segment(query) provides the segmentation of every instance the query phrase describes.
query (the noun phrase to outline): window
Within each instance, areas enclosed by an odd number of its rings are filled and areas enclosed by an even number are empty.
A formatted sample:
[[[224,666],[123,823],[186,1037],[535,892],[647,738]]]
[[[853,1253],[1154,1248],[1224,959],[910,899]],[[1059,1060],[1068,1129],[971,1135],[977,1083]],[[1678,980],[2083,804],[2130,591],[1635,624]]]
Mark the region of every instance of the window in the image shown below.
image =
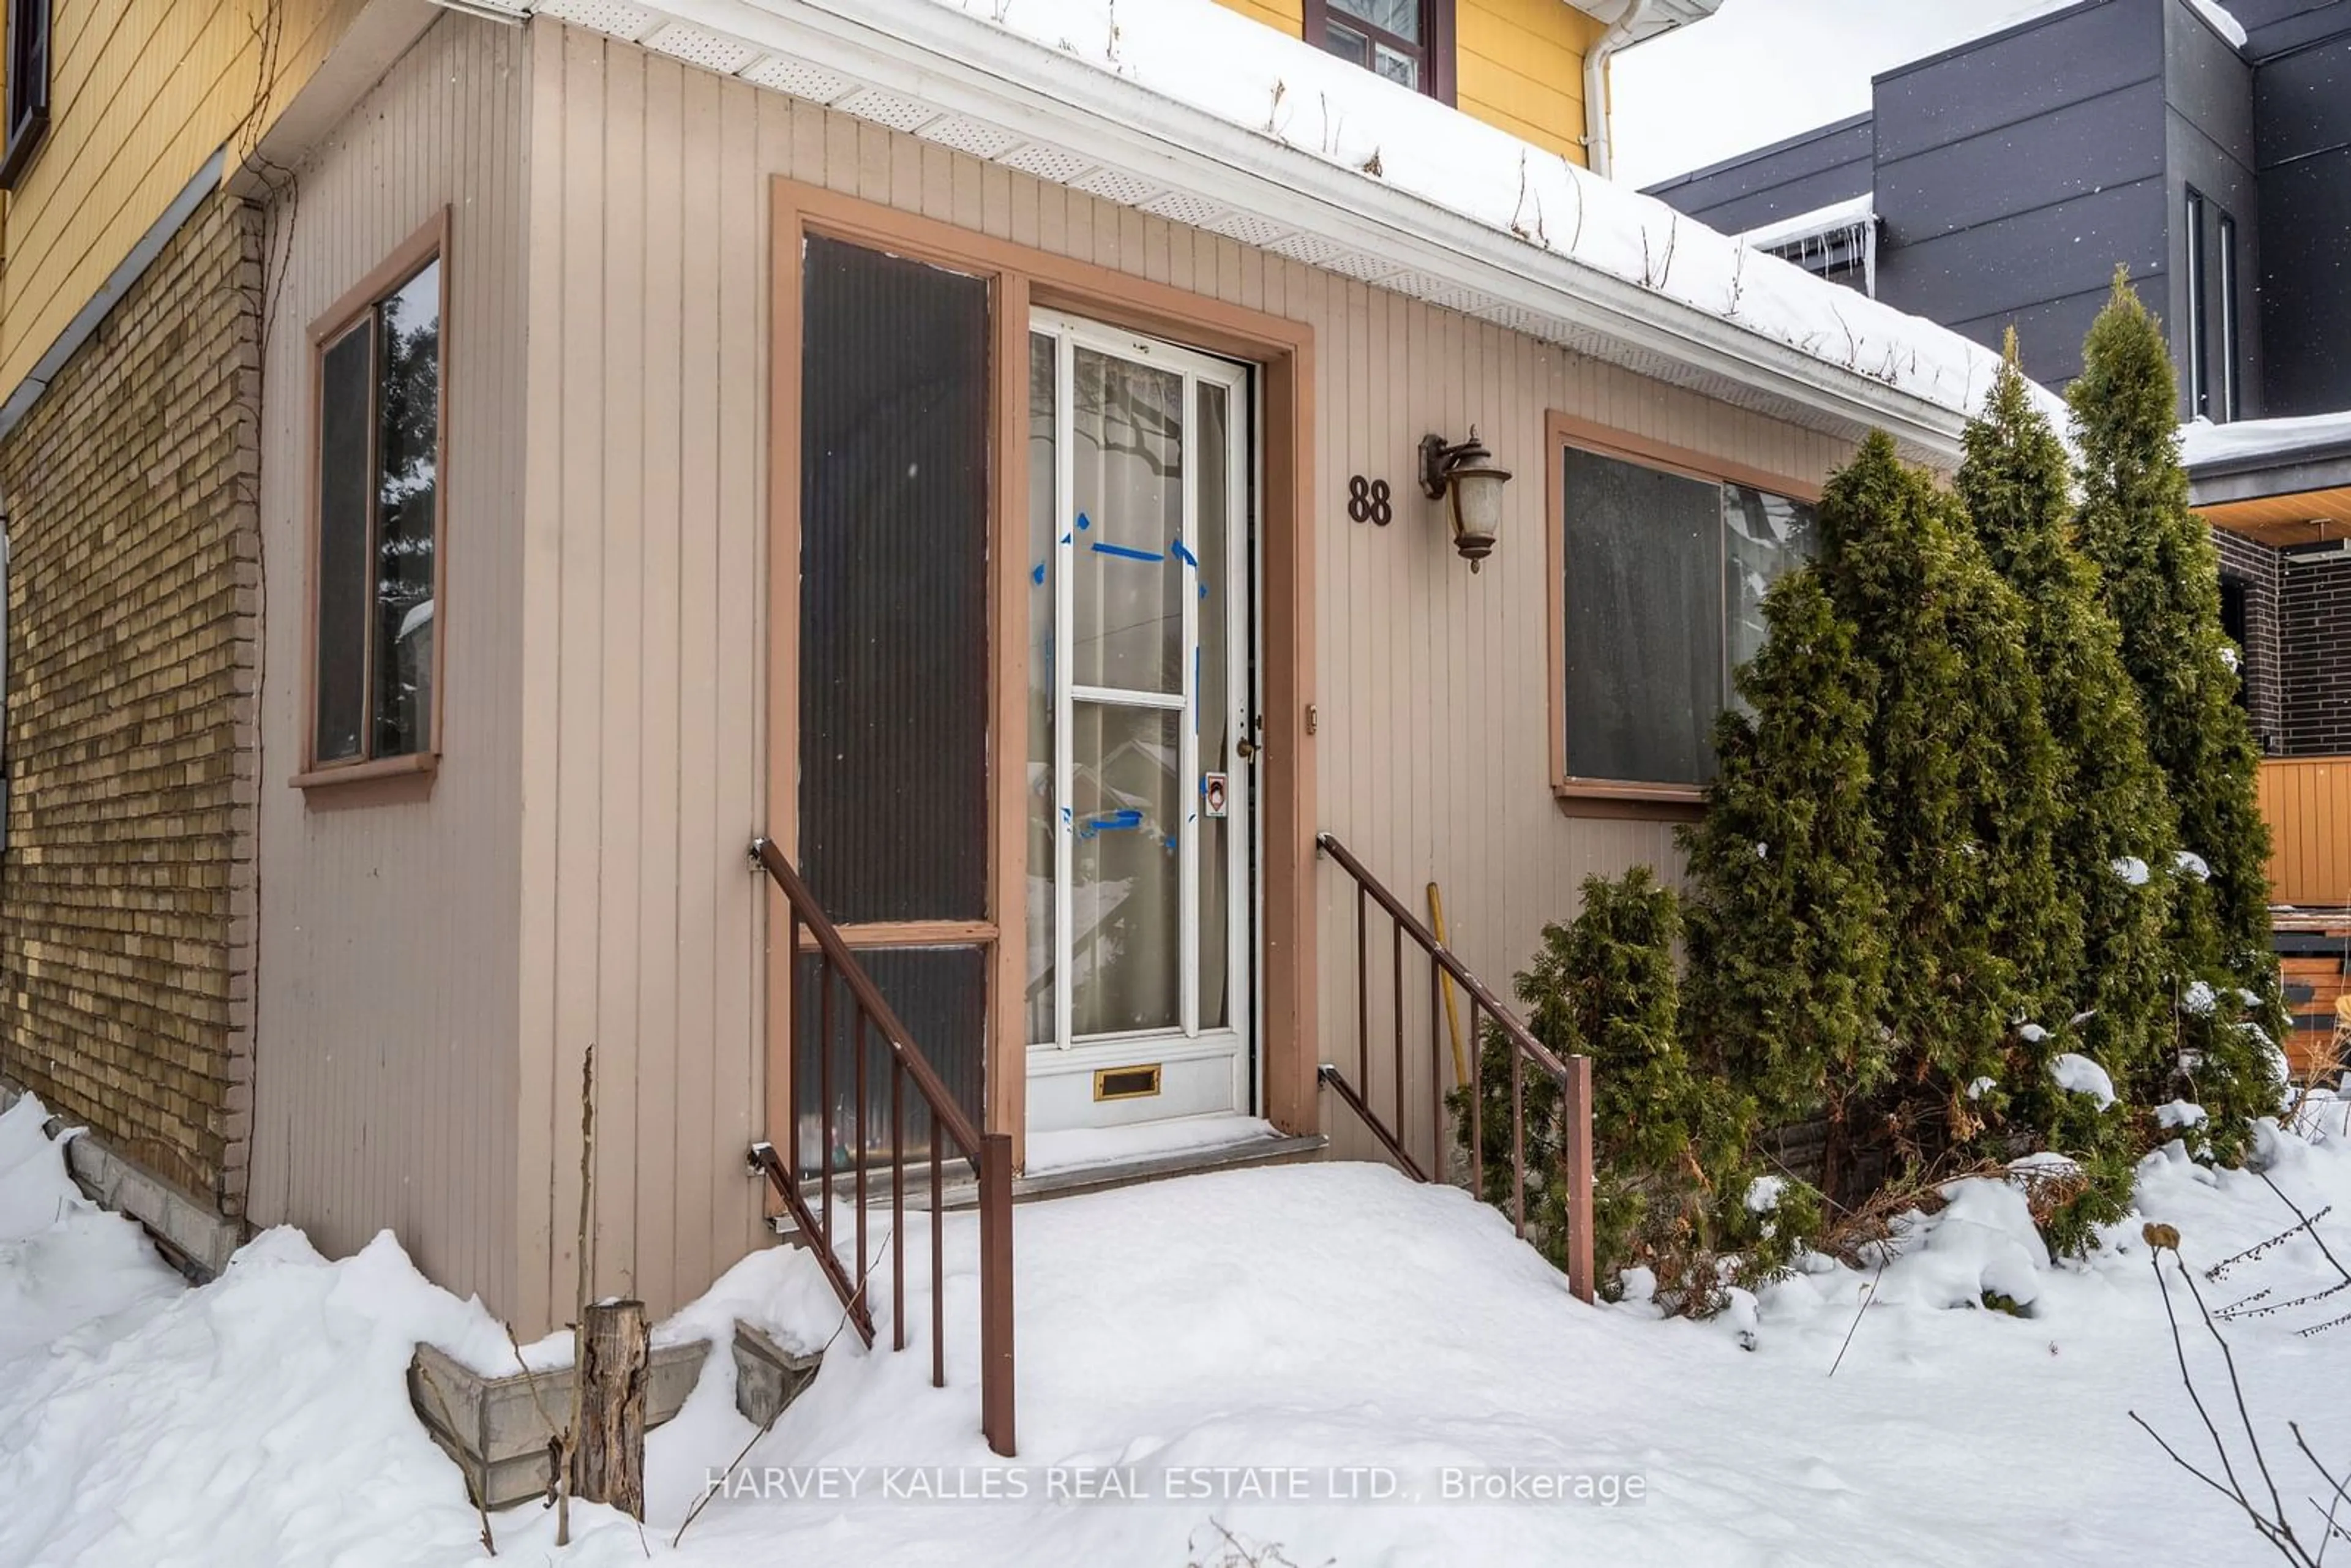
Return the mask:
[[[376,763],[385,771],[427,766],[435,754],[440,543],[444,285],[444,225],[436,220],[355,290],[315,330],[318,388],[314,551],[311,769],[298,783],[320,782]]]
[[[2237,656],[2233,666],[2241,677],[2236,692],[2237,705],[2250,712],[2252,707],[2250,584],[2245,578],[2225,573],[2220,578],[2220,618],[2223,632],[2231,641]]]
[[[2207,351],[2209,305],[2206,272],[2206,202],[2201,193],[2189,187],[2186,198],[2185,274],[2188,340],[2185,345],[2190,414],[2210,417],[2212,412]]]
[[[1398,83],[1449,103],[1453,102],[1453,0],[1305,0],[1303,15],[1306,40]]]
[[[1738,701],[1731,674],[1763,646],[1762,600],[1771,584],[1813,555],[1817,532],[1813,506],[1789,494],[1792,482],[1710,473],[1699,455],[1612,440],[1603,447],[1553,415],[1556,473],[1552,478],[1554,780],[1561,795],[1685,802],[1696,800],[1715,773],[1712,731],[1719,713]]]
[[[2224,212],[2218,217],[2219,250],[2218,281],[2220,297],[2220,410],[2215,417],[2227,422],[2241,418],[2237,229],[2234,218]]]
[[[5,153],[0,153],[0,189],[14,189],[21,173],[43,139],[48,120],[50,30],[50,0],[7,0],[5,25],[5,94],[6,131]]]

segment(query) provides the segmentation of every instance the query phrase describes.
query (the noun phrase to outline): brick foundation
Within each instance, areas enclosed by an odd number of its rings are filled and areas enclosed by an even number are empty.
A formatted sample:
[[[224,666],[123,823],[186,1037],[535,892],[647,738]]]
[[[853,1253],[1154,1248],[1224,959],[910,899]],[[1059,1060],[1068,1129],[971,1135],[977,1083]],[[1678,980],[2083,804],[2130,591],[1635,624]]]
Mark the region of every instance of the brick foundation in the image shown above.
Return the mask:
[[[257,521],[260,244],[250,208],[220,194],[200,205],[0,444],[0,488],[9,529],[5,855],[0,862],[0,1075],[35,1092],[62,1116],[90,1126],[120,1155],[225,1215],[242,1212],[249,1126],[254,927],[255,721],[261,582]]]

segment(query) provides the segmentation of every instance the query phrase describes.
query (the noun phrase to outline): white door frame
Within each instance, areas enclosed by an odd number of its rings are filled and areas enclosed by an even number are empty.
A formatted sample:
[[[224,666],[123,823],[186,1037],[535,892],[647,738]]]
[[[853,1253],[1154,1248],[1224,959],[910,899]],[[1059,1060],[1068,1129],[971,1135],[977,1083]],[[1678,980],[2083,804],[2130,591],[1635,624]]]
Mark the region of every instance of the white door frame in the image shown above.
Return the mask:
[[[1253,740],[1255,575],[1258,414],[1252,367],[1040,307],[1030,311],[1029,331],[1055,339],[1055,497],[1054,646],[1058,651],[1054,694],[1053,1040],[1027,1043],[1031,1133],[1251,1108],[1255,1101],[1259,899],[1255,873],[1256,793],[1246,760],[1228,759],[1227,1023],[1204,1031],[1200,1018],[1200,874],[1203,771],[1199,746],[1201,683],[1196,672],[1178,695],[1081,686],[1069,680],[1076,596],[1072,562],[1078,545],[1068,524],[1076,491],[1073,423],[1076,350],[1081,348],[1183,375],[1183,510],[1187,528],[1200,510],[1198,388],[1209,384],[1225,390],[1227,415],[1226,578],[1209,591],[1227,594],[1226,688],[1232,735]],[[1179,823],[1179,1024],[1175,1029],[1077,1037],[1073,1029],[1074,931],[1071,869],[1080,825],[1074,820],[1075,706],[1081,701],[1181,712],[1192,721],[1179,726],[1178,775],[1192,791]],[[1101,1071],[1146,1063],[1161,1066],[1163,1086],[1188,1064],[1186,1092],[1106,1101],[1093,1089]],[[1199,653],[1200,594],[1183,595],[1182,645]],[[1210,1103],[1205,1078],[1220,1061],[1229,1064]],[[1063,1080],[1053,1085],[1040,1105],[1040,1080]],[[1091,1116],[1071,1108],[1092,1103]]]

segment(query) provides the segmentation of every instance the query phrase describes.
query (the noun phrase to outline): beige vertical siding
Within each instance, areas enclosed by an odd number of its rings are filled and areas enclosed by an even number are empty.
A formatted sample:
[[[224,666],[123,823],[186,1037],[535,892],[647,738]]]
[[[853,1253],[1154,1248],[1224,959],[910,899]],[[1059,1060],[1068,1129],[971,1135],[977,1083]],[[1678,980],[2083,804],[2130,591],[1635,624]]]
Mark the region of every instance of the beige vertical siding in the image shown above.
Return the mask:
[[[320,147],[270,210],[262,463],[267,615],[260,767],[260,942],[252,1208],[257,1222],[298,1222],[324,1248],[342,1252],[394,1226],[434,1279],[503,1305],[513,1294],[518,862],[522,423],[527,41],[520,30],[454,16],[436,25]],[[444,396],[449,436],[443,486],[446,591],[435,633],[445,640],[443,761],[427,796],[293,789],[304,739],[310,408],[309,323],[444,205],[451,212]]]
[[[525,906],[522,1101],[523,1316],[538,1322],[570,1291],[580,1052],[593,1040],[601,1063],[598,1290],[632,1289],[662,1310],[692,1294],[758,1239],[758,1191],[740,1168],[760,1102],[758,909],[742,856],[763,800],[766,180],[778,173],[1309,322],[1315,326],[1320,819],[1416,906],[1429,879],[1442,881],[1458,947],[1500,988],[1533,949],[1544,922],[1572,915],[1581,878],[1644,862],[1677,869],[1669,827],[1562,817],[1548,786],[1541,434],[1549,408],[1772,471],[1817,479],[1840,454],[1835,443],[1452,314],[605,39],[535,22],[528,549],[523,726]],[[1499,554],[1472,577],[1412,487],[1416,444],[1431,429],[1458,439],[1472,423],[1515,470]],[[1322,1014],[1326,1051],[1353,1040],[1353,898],[1327,865],[1322,873]],[[1353,473],[1387,479],[1399,496],[1397,525],[1383,529],[1346,520],[1346,481]]]

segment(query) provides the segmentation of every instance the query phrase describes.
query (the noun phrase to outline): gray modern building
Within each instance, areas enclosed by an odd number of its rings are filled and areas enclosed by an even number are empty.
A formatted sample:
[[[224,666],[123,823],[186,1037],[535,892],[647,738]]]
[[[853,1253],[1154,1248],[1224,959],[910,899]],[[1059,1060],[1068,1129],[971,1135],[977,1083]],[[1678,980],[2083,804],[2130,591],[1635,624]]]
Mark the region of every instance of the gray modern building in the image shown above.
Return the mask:
[[[1872,110],[1661,183],[1648,193],[1759,247],[1995,346],[2013,326],[2027,373],[2060,388],[2080,372],[2082,342],[2120,266],[2166,323],[2179,382],[2195,500],[2220,530],[2229,617],[2247,653],[2246,698],[2266,748],[2276,758],[2351,755],[2351,0],[2231,0],[2226,13],[2191,0],[2085,0],[1876,77]]]
[[[2082,343],[2120,267],[2165,323],[2178,377],[2191,497],[2220,545],[2224,616],[2243,651],[2243,697],[2266,752],[2262,795],[2278,850],[2272,870],[2292,993],[2308,1003],[2304,1039],[2325,1041],[2335,1026],[2313,965],[2343,984],[2351,929],[2351,0],[2228,0],[2226,11],[2194,0],[2085,0],[1876,77],[1871,110],[1661,183],[1648,193],[1755,246],[1996,347],[2013,326],[2027,373],[2061,389],[2080,372]]]
[[[2081,341],[2120,265],[2173,331],[2185,420],[2293,417],[2351,406],[2351,0],[2233,0],[2246,42],[2236,45],[2228,20],[2189,0],[2086,0],[1876,77],[1873,110],[1655,186],[1649,193],[1708,224],[1993,345],[2014,325],[2029,374],[2060,387],[2079,371]]]

